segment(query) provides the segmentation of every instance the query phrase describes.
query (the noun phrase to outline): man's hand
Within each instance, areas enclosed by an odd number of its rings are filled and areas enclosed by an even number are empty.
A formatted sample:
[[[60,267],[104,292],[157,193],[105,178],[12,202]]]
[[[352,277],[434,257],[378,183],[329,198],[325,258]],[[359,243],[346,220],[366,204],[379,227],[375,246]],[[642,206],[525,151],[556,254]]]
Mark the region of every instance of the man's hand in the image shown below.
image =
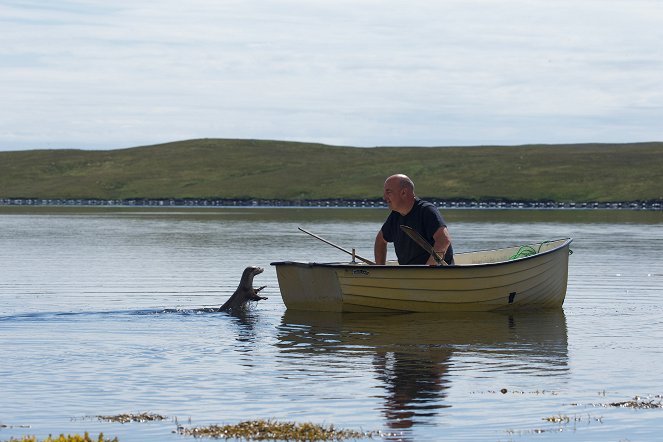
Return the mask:
[[[433,250],[435,250],[442,260],[440,264],[437,263],[432,255],[428,258],[427,265],[434,266],[439,266],[448,265],[444,260],[447,249],[451,243],[450,236],[448,230],[445,226],[442,226],[434,233],[433,238],[434,239]]]
[[[430,256],[427,262],[426,261],[426,265],[431,266],[447,266],[448,264],[442,259],[439,264],[436,261],[433,255],[430,255]],[[439,256],[443,258],[443,254],[439,253],[438,254]]]

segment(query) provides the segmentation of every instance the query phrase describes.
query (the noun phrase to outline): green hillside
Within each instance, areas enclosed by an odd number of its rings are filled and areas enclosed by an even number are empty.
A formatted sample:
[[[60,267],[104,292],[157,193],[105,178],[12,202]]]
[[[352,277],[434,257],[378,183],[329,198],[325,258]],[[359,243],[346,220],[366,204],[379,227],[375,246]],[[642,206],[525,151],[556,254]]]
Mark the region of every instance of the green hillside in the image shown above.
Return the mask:
[[[338,198],[361,199],[381,198],[384,179],[390,174],[403,172],[414,179],[418,196],[444,199],[569,201],[584,202],[663,200],[663,143],[554,145],[454,147],[389,147],[361,148],[290,142],[218,139],[199,139],[126,149],[102,151],[65,150],[45,150],[0,152],[0,198],[89,198],[112,199],[145,198],[251,198],[292,200]]]

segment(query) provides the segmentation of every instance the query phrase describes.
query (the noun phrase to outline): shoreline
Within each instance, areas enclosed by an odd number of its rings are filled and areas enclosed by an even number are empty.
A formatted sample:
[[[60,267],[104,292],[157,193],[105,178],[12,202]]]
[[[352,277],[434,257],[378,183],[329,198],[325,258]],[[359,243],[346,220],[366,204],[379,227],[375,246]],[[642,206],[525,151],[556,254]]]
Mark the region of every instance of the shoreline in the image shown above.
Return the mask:
[[[207,207],[214,208],[250,207],[309,208],[375,208],[384,209],[388,206],[380,199],[322,199],[300,200],[258,199],[228,199],[214,198],[156,199],[144,198],[122,199],[68,198],[51,199],[37,198],[0,198],[0,206],[24,206],[33,207],[37,206],[56,207],[157,207],[186,208],[190,207],[201,208]],[[519,201],[496,201],[446,200],[423,197],[422,199],[431,202],[440,208],[451,209],[588,209],[639,210],[659,211],[663,209],[663,204],[659,201],[587,202]]]

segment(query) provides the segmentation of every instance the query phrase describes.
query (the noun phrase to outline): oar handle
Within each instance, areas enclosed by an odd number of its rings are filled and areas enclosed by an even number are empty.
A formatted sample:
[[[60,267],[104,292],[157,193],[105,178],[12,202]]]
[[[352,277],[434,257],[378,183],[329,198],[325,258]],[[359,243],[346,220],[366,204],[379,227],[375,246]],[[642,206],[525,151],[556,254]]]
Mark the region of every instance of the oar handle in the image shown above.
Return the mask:
[[[367,264],[375,265],[375,263],[354,253],[327,240],[300,227],[298,227],[298,231],[299,230],[317,239],[338,249],[355,257],[363,262]]]

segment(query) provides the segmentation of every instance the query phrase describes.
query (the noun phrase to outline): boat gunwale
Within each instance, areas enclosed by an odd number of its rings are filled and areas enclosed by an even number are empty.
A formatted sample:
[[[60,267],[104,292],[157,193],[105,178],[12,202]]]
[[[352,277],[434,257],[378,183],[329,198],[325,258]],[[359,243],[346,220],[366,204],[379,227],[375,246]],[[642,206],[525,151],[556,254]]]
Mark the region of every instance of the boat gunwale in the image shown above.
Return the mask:
[[[302,267],[314,267],[349,268],[354,268],[358,267],[370,269],[376,268],[383,269],[436,269],[436,270],[469,268],[492,267],[511,264],[518,262],[522,262],[540,257],[549,254],[554,253],[570,245],[573,239],[567,237],[539,242],[493,249],[478,250],[462,253],[475,253],[494,252],[511,248],[522,247],[529,245],[542,244],[559,241],[563,241],[563,243],[551,249],[531,255],[511,260],[485,263],[459,264],[440,266],[431,266],[423,264],[411,265],[385,265],[358,263],[335,262],[325,263],[312,262],[290,261],[277,261],[269,263],[273,266],[286,265],[294,265]]]

